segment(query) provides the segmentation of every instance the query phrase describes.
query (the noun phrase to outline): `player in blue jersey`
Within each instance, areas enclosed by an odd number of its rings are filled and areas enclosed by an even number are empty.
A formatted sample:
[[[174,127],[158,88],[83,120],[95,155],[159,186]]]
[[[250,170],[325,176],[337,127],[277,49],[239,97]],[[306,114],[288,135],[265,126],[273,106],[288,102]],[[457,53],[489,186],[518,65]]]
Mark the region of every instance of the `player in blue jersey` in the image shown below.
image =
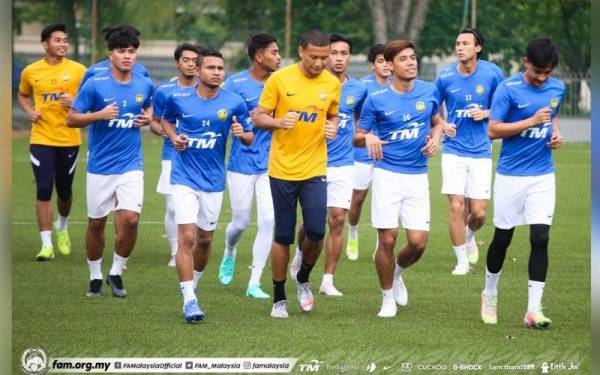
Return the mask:
[[[436,153],[443,133],[444,122],[439,113],[439,97],[434,84],[415,79],[417,75],[417,61],[412,42],[405,40],[395,40],[387,44],[383,55],[391,66],[395,80],[387,87],[371,94],[366,99],[362,109],[357,133],[354,138],[354,146],[367,147],[370,157],[376,160],[373,175],[372,208],[372,224],[378,230],[379,242],[375,261],[383,296],[379,317],[394,317],[397,312],[397,305],[403,306],[407,304],[407,293],[402,276],[404,270],[418,261],[426,247],[430,224],[430,209],[427,167],[428,158]],[[406,231],[406,242],[400,249],[398,255],[394,258],[394,249],[398,232],[398,218]]]
[[[126,293],[121,276],[135,244],[139,217],[143,200],[143,161],[141,143],[140,127],[150,124],[152,114],[151,103],[153,86],[149,78],[133,74],[139,40],[135,32],[127,29],[113,31],[108,39],[108,55],[111,62],[111,69],[106,73],[94,77],[84,84],[77,96],[67,117],[68,124],[72,127],[84,127],[91,123],[87,175],[87,206],[89,219],[86,237],[87,251],[90,274],[90,285],[87,295],[91,297],[100,296],[103,276],[101,270],[102,257],[104,248],[104,230],[107,218],[111,211],[115,211],[114,217],[116,237],[113,262],[107,281],[115,297],[126,297]]]
[[[162,153],[161,172],[156,189],[157,192],[165,196],[165,210],[164,223],[166,235],[170,246],[171,259],[168,263],[169,266],[175,267],[175,256],[177,249],[177,225],[175,222],[175,210],[172,193],[172,186],[170,182],[171,166],[171,162],[173,151],[173,145],[170,139],[164,135],[160,122],[165,104],[168,97],[176,90],[183,88],[188,88],[193,89],[196,83],[197,69],[197,62],[200,51],[200,46],[184,43],[176,47],[174,53],[175,65],[179,72],[177,77],[169,82],[158,87],[155,91],[153,97],[153,120],[149,128],[156,134],[164,137]]]
[[[233,278],[235,268],[236,246],[250,221],[253,199],[256,194],[257,212],[257,231],[252,250],[252,270],[246,293],[249,298],[268,299],[269,295],[260,288],[260,279],[270,251],[273,235],[274,215],[269,180],[267,172],[271,137],[271,131],[255,128],[253,144],[246,146],[237,138],[233,139],[228,166],[227,178],[232,212],[232,220],[227,226],[225,236],[225,249],[219,272],[219,282],[224,285],[229,285]],[[242,97],[251,111],[256,108],[266,80],[272,72],[279,68],[281,58],[275,36],[263,32],[250,37],[247,52],[251,62],[251,67],[228,78],[222,88],[232,91]]]
[[[488,250],[485,287],[481,295],[481,317],[485,324],[497,324],[497,286],[502,266],[516,226],[529,224],[531,249],[528,266],[529,279],[528,286],[528,307],[524,319],[525,326],[547,330],[552,321],[543,315],[541,303],[548,266],[548,244],[555,204],[555,177],[551,151],[562,145],[562,137],[558,128],[558,112],[565,93],[565,84],[551,75],[558,63],[558,50],[551,38],[541,37],[529,42],[523,62],[525,71],[506,80],[499,85],[493,98],[488,131],[491,139],[502,138],[502,144],[494,186],[494,236]]]
[[[492,96],[498,85],[504,78],[500,69],[494,64],[480,59],[484,44],[484,38],[477,30],[468,28],[461,31],[455,41],[455,52],[459,61],[443,69],[435,82],[442,100],[446,105],[448,126],[445,130],[446,135],[443,141],[442,158],[442,174],[443,178],[442,193],[448,195],[448,204],[449,216],[448,220],[450,237],[457,260],[452,275],[466,275],[470,270],[469,263],[476,264],[478,259],[478,250],[474,234],[484,224],[491,187],[492,161],[491,156],[491,142],[487,134],[489,112]]]
[[[178,226],[178,246],[176,262],[180,283],[180,289],[183,296],[183,312],[185,320],[192,322],[204,319],[205,315],[199,306],[195,292],[209,257],[213,235],[219,217],[225,183],[225,155],[227,139],[230,131],[245,145],[251,145],[254,136],[247,107],[243,99],[230,91],[220,89],[224,76],[224,64],[222,56],[218,51],[207,49],[201,51],[198,61],[199,73],[199,81],[194,90],[181,89],[172,93],[165,105],[161,122],[163,129],[172,142],[176,151],[173,156],[172,163],[171,181],[175,207],[175,219]]]
[[[340,296],[344,295],[334,286],[333,278],[343,245],[343,232],[346,213],[350,207],[352,192],[354,172],[354,148],[351,141],[355,131],[355,123],[367,93],[365,86],[359,81],[347,75],[347,70],[352,50],[352,40],[345,36],[335,33],[330,35],[330,55],[327,69],[340,80],[342,89],[339,110],[339,120],[337,136],[333,139],[327,141],[327,199],[329,232],[325,242],[326,254],[323,277],[319,291],[323,294],[330,296]],[[290,269],[291,277],[295,278],[296,274],[300,268],[302,259],[302,250],[298,247]],[[298,245],[302,243],[304,236],[303,226],[300,226]]]
[[[90,66],[85,73],[82,79],[80,85],[80,89],[84,85],[87,80],[92,77],[97,75],[107,73],[111,68],[110,59],[106,59],[101,61]],[[126,24],[122,24],[112,28],[106,28],[102,30],[104,36],[107,43],[112,33],[116,31],[121,31],[126,30],[130,32],[135,34],[138,39],[141,34],[136,28],[130,25]],[[133,67],[132,72],[138,74],[149,77],[149,73],[147,69],[141,64],[136,62]]]
[[[351,205],[348,214],[348,239],[346,249],[346,254],[349,260],[357,260],[359,248],[358,237],[358,225],[360,218],[363,203],[367,196],[369,187],[371,183],[373,171],[373,161],[369,156],[366,148],[356,147],[354,153],[354,179]],[[363,77],[360,81],[366,86],[368,94],[378,90],[386,86],[392,78],[391,71],[383,55],[385,46],[382,44],[376,44],[369,50],[368,57],[373,74]]]

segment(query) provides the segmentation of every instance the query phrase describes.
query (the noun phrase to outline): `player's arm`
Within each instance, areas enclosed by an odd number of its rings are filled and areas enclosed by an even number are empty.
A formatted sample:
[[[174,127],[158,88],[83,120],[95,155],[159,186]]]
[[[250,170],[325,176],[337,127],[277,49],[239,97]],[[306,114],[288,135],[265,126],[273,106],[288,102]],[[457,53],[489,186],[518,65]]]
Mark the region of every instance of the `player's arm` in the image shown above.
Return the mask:
[[[558,127],[558,116],[553,117],[552,125],[553,123],[552,130],[552,134],[550,142],[547,143],[547,146],[553,149],[557,149],[562,145],[564,141]]]
[[[388,142],[380,140],[377,136],[370,132],[359,127],[353,137],[352,142],[355,147],[367,147],[369,155],[371,159],[378,160],[382,159],[383,155],[383,150],[382,146]]]
[[[507,137],[518,134],[527,129],[542,124],[547,123],[551,121],[551,111],[550,107],[543,107],[537,111],[534,115],[526,119],[510,123],[506,123],[502,121],[493,119],[489,120],[488,135],[491,139],[495,139]]]
[[[255,126],[258,128],[266,130],[289,129],[293,128],[297,122],[300,115],[296,112],[292,111],[287,112],[285,116],[281,118],[274,118],[272,114],[274,109],[265,108],[260,105],[256,107],[252,120],[253,119]]]
[[[239,139],[242,144],[248,146],[252,144],[253,140],[254,134],[251,130],[245,131],[242,125],[238,121],[236,116],[232,116],[232,122],[231,129],[233,136]]]
[[[153,115],[149,127],[152,133],[159,136],[166,136],[166,134],[164,134],[163,129],[161,125],[161,118],[159,118]]]
[[[19,91],[17,98],[19,104],[30,120],[34,123],[38,121],[41,117],[40,112],[36,111],[32,106],[31,94],[30,96]]]
[[[475,121],[481,121],[485,119],[489,118],[491,112],[488,108],[488,110],[484,110],[480,108],[474,108],[470,110],[469,111],[470,117]]]
[[[175,124],[168,121],[163,117],[160,121],[161,128],[165,135],[170,139],[174,146],[175,150],[182,151],[186,148],[188,141],[188,137],[184,134],[177,134]]]
[[[152,121],[153,111],[151,106],[149,106],[145,108],[142,108],[141,112],[136,117],[134,121],[134,125],[138,127],[146,126],[150,124]]]
[[[336,137],[338,129],[339,123],[339,119],[338,115],[330,114],[328,114],[327,117],[325,127],[325,135],[326,139],[333,139]]]
[[[117,118],[119,113],[119,108],[115,102],[109,104],[99,111],[82,113],[79,112],[73,108],[70,108],[69,112],[68,112],[66,121],[68,126],[74,128],[82,128],[93,122],[103,120],[111,120]]]
[[[445,127],[448,126],[447,122],[443,119],[439,112],[431,117],[430,125],[431,123],[430,133],[427,137],[425,146],[420,150],[425,156],[430,157],[436,154],[439,148],[439,145],[443,136]]]

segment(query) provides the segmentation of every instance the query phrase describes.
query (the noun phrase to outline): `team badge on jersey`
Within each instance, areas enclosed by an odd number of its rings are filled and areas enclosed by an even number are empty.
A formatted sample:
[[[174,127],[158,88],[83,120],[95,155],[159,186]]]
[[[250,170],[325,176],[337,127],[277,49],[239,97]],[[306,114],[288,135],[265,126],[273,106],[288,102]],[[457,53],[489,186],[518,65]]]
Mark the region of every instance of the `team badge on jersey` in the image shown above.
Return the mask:
[[[65,74],[62,75],[61,79],[66,82],[67,81],[71,78],[70,77],[69,75],[65,73]]]
[[[224,121],[227,117],[228,113],[226,109],[220,109],[217,113],[217,118],[222,121]]]
[[[482,95],[483,94],[485,90],[483,86],[481,85],[477,85],[476,88],[476,92],[478,95]]]
[[[325,91],[321,91],[319,95],[319,99],[325,101],[327,98],[327,93]]]
[[[418,101],[415,106],[417,111],[420,112],[424,112],[426,108],[425,103],[422,101]]]
[[[557,98],[552,98],[551,101],[550,105],[553,109],[557,108],[559,103]]]
[[[143,102],[143,95],[138,93],[135,98],[137,104],[142,104]]]
[[[355,101],[355,97],[353,96],[348,96],[346,99],[346,105],[350,106],[354,105]]]

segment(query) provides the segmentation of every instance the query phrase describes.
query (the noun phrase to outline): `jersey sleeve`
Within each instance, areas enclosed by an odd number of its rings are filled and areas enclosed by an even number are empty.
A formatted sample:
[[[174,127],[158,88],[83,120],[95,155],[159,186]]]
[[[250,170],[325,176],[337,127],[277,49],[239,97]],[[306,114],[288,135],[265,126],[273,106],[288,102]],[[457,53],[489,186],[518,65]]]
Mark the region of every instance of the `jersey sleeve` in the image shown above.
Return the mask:
[[[21,72],[21,75],[19,85],[19,93],[24,94],[22,95],[30,96],[32,93],[33,89],[30,83],[29,70],[27,67]]]
[[[440,93],[437,87],[438,86],[434,86],[432,94],[433,98],[432,103],[433,103],[432,112],[432,116],[434,116],[438,114],[440,110],[440,106],[442,101]]]
[[[235,112],[236,118],[241,125],[245,131],[251,131],[253,128],[253,123],[252,123],[246,103],[240,98],[236,107]]]
[[[494,74],[492,82],[491,93],[493,95],[495,91],[498,87],[501,82],[504,81],[504,76],[501,70],[501,69],[496,66],[494,70]]]
[[[152,102],[153,110],[153,117],[160,118],[163,116],[163,112],[166,100],[164,91],[159,88],[161,87],[157,88],[153,96],[153,104]]]
[[[73,109],[80,113],[85,113],[91,111],[93,107],[94,102],[95,90],[95,82],[92,80],[88,80],[80,89],[72,104]]]
[[[147,87],[147,94],[144,102],[142,106],[143,109],[147,109],[152,106],[153,91],[153,87],[152,83],[148,78]]]
[[[92,72],[92,68],[90,66],[85,72],[81,80],[79,90],[81,90],[86,82],[95,74]]]
[[[507,85],[505,83],[501,83],[496,90],[493,96],[491,107],[491,110],[489,120],[504,121],[510,110],[511,100]]]
[[[358,128],[370,132],[376,130],[376,112],[374,107],[373,102],[372,96],[368,96],[365,101],[360,115]]]
[[[336,82],[336,86],[333,93],[333,98],[330,104],[329,108],[327,112],[328,115],[337,116],[338,116],[340,102],[341,92],[341,85],[338,80],[338,82]]]
[[[361,113],[362,109],[363,106],[367,96],[367,90],[365,86],[361,84],[361,89],[359,97],[355,109],[356,107],[355,112],[359,114]]]
[[[235,92],[231,77],[227,78],[222,85],[222,88],[232,92]]]
[[[170,95],[166,100],[163,109],[162,114],[162,118],[166,121],[172,124],[176,124],[176,118],[177,114],[176,112],[176,108],[173,95]]]
[[[439,75],[435,81],[435,85],[437,89],[438,93],[439,101],[440,104],[444,101],[446,100],[446,93],[444,84],[440,76]]]
[[[266,82],[259,101],[258,105],[269,110],[274,110],[278,103],[279,99],[279,90],[278,79],[276,75],[271,75]]]

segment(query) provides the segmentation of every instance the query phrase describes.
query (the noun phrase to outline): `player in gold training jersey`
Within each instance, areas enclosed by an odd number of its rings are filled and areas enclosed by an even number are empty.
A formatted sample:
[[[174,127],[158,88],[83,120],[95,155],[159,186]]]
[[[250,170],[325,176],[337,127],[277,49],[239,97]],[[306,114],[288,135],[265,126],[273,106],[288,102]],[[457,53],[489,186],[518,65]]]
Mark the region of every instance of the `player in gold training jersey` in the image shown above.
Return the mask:
[[[65,57],[69,48],[69,41],[64,24],[53,24],[45,27],[41,33],[41,43],[46,52],[45,57],[27,66],[22,73],[19,87],[18,102],[32,122],[30,145],[30,158],[35,176],[37,191],[36,213],[43,247],[35,259],[40,260],[48,260],[54,258],[54,254],[51,235],[53,215],[51,201],[52,189],[56,184],[58,216],[56,224],[58,249],[61,254],[66,255],[70,254],[70,241],[67,230],[67,224],[72,202],[72,185],[81,137],[79,129],[67,128],[66,116],[86,69],[83,65]]]
[[[274,292],[274,302],[271,317],[287,319],[288,315],[284,284],[289,260],[289,246],[293,243],[296,223],[296,211],[298,200],[302,209],[305,237],[297,239],[303,252],[302,264],[298,272],[294,274],[296,279],[299,305],[303,312],[311,312],[314,301],[308,280],[310,272],[316,262],[322,248],[327,214],[327,182],[326,178],[327,156],[327,139],[333,139],[337,133],[339,100],[341,91],[340,81],[325,69],[329,58],[329,36],[315,29],[303,35],[300,42],[299,53],[301,61],[274,72],[267,80],[254,116],[255,127],[273,130],[268,171],[275,214],[275,230],[272,248],[272,261]]]

